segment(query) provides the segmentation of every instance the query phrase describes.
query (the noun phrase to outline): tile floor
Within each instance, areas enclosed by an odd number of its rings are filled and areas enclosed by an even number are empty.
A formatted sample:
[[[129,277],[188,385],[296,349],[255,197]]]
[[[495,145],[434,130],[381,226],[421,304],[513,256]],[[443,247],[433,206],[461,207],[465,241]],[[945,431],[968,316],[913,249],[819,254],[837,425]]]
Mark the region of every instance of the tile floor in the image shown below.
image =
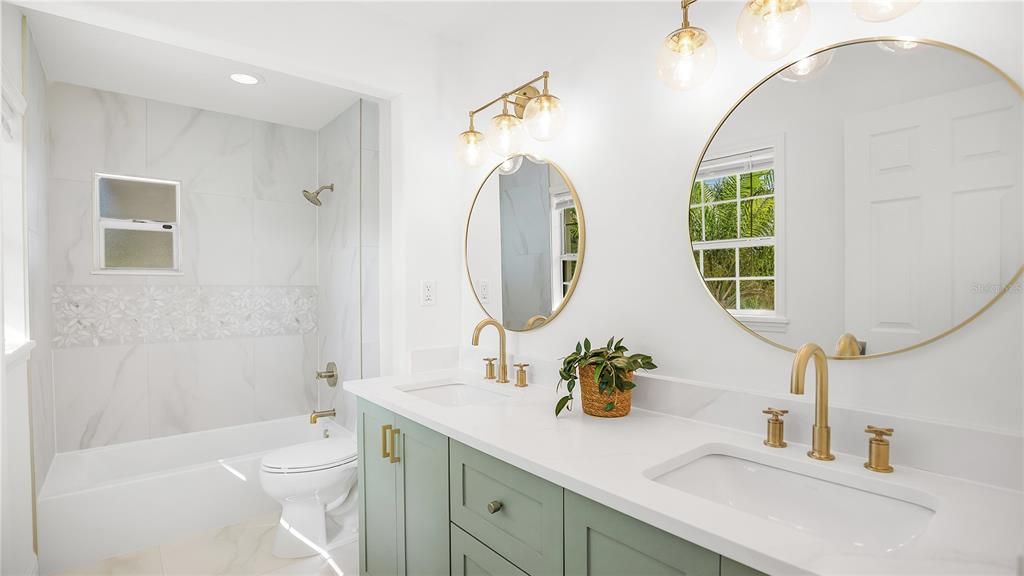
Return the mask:
[[[335,524],[329,528],[328,537],[339,543],[329,550],[330,559],[319,555],[295,560],[276,558],[271,552],[279,515],[275,514],[243,523],[203,532],[192,537],[132,554],[108,559],[88,568],[63,572],[54,576],[145,576],[276,575],[307,576],[358,576],[358,543],[352,530],[344,530]]]

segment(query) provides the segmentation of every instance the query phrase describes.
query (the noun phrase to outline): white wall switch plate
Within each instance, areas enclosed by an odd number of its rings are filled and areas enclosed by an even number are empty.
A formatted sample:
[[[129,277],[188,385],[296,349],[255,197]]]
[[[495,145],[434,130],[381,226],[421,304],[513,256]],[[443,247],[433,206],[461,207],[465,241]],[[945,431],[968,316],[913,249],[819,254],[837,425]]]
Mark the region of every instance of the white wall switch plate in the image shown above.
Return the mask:
[[[433,306],[436,301],[436,282],[432,280],[428,281],[421,281],[421,299],[420,297],[421,306]]]

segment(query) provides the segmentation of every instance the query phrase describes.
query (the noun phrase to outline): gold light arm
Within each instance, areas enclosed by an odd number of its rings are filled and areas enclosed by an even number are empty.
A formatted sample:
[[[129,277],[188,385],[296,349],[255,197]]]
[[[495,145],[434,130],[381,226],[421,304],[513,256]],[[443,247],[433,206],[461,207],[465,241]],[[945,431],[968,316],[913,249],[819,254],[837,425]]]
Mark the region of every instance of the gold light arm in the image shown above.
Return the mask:
[[[531,85],[543,80],[545,84],[545,93],[547,93],[547,80],[549,76],[549,72],[545,70],[542,74],[532,79],[493,99],[485,104],[470,112],[471,116],[484,110],[496,103],[522,90]]]

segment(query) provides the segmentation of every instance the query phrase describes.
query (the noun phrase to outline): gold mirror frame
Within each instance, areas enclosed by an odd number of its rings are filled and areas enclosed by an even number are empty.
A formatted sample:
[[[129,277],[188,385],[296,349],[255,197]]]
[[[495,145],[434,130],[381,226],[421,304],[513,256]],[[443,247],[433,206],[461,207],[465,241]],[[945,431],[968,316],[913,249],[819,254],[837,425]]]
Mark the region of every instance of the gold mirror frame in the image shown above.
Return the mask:
[[[752,94],[764,84],[795,63],[805,58],[842,47],[879,42],[908,41],[919,44],[948,49],[973,58],[986,66],[1004,79],[1019,96],[1024,100],[1024,88],[1005,72],[988,60],[968,50],[945,42],[924,38],[905,36],[875,36],[843,41],[822,47],[793,60],[771,72],[748,90],[731,106],[712,132],[701,152],[689,182],[691,187],[707,152],[718,133],[736,109]],[[1023,263],[1010,280],[983,306],[973,314],[947,330],[907,347],[889,351],[859,356],[837,356],[833,354],[828,355],[829,360],[864,360],[885,357],[918,349],[941,339],[959,330],[983,314],[1016,285],[1024,276],[1024,265]],[[690,258],[699,279],[709,297],[714,302],[721,307],[728,317],[746,332],[775,347],[790,353],[797,353],[796,349],[777,342],[751,329],[721,306],[708,287],[695,261]],[[690,236],[688,223],[684,223],[691,254],[694,248]]]
[[[586,225],[582,204],[572,181],[564,170],[555,162],[525,154],[516,154],[499,163],[489,171],[478,188],[468,212],[464,235],[464,264],[468,281],[475,300],[487,318],[494,319],[480,300],[476,290],[469,264],[468,254],[470,225],[473,211],[486,183],[504,163],[513,158],[524,158],[545,163],[555,168],[566,184],[571,194],[577,213],[579,228],[579,237],[577,263],[575,271],[567,292],[562,298],[558,307],[553,310],[549,316],[541,322],[534,321],[539,317],[531,318],[527,328],[521,329],[514,329],[503,326],[506,331],[515,332],[526,332],[538,329],[551,323],[560,313],[571,299],[579,281],[585,257],[586,247]]]

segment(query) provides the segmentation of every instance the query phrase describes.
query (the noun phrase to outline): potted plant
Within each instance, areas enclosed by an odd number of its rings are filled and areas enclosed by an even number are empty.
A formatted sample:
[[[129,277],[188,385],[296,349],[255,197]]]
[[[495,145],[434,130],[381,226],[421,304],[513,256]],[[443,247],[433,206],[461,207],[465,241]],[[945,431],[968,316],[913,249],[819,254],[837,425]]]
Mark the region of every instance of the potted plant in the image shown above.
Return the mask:
[[[629,354],[620,337],[617,342],[613,336],[605,347],[593,349],[588,338],[577,344],[575,351],[564,358],[559,374],[558,389],[564,382],[568,393],[558,400],[555,409],[556,417],[565,409],[572,410],[573,393],[578,379],[581,385],[583,409],[586,414],[599,417],[621,417],[627,415],[631,408],[631,392],[635,385],[632,380],[636,369],[652,370],[656,368],[651,356],[643,354]]]

